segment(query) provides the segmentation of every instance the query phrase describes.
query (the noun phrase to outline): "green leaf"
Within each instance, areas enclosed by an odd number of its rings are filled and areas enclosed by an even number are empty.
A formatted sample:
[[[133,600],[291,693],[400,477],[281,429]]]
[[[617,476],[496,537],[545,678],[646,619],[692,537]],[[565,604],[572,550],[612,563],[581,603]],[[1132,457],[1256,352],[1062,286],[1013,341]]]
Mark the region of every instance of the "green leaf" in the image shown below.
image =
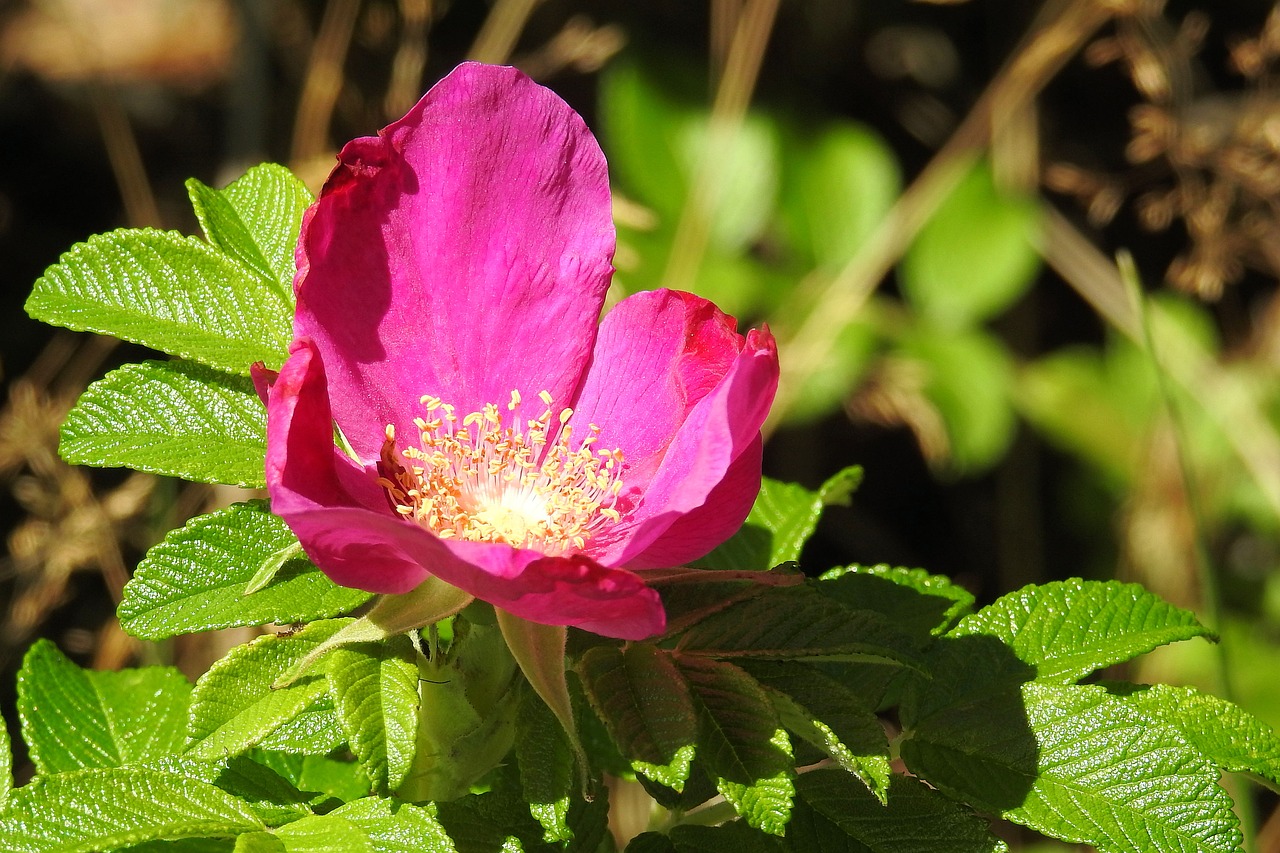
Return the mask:
[[[781,848],[779,841],[752,828],[744,821],[732,821],[716,826],[683,825],[675,827],[670,834],[670,840],[676,853],[777,853]],[[664,849],[655,847],[654,850]]]
[[[0,813],[2,813],[13,786],[13,758],[8,726],[2,715],[0,715]]]
[[[874,566],[855,565],[833,569],[823,574],[815,588],[822,594],[855,609],[868,609],[882,614],[903,631],[923,635],[939,635],[952,627],[958,619],[971,611],[974,599],[971,593],[942,576],[931,574],[922,569],[908,569],[881,564]]]
[[[202,241],[172,232],[143,229],[117,231],[95,236],[73,247],[37,281],[24,308],[34,319],[75,330],[107,334],[234,373],[247,374],[251,364],[260,361],[275,369],[283,362],[292,333],[292,305],[290,296],[264,283],[231,258]]]
[[[588,763],[579,738],[567,681],[566,651],[567,630],[565,626],[546,625],[526,620],[502,609],[495,609],[497,623],[511,653],[531,687],[542,699],[560,722],[571,746],[584,769]]]
[[[1193,747],[1223,770],[1252,774],[1270,782],[1272,786],[1280,786],[1280,736],[1269,726],[1231,702],[1187,687],[1178,687],[1162,684],[1143,686],[1108,684],[1108,688],[1139,715],[1175,728]]]
[[[696,564],[712,569],[765,570],[785,562],[798,560],[804,544],[812,535],[825,506],[847,504],[850,496],[862,479],[862,468],[855,466],[844,469],[826,481],[815,493],[798,485],[763,478],[759,495],[741,530]]]
[[[909,328],[899,341],[898,354],[910,367],[908,374],[919,373],[923,379],[919,391],[940,417],[945,430],[945,445],[930,449],[930,462],[953,473],[970,473],[984,469],[1000,459],[1013,439],[1016,421],[1012,404],[1013,360],[1006,346],[998,339],[981,328],[949,330],[925,320]]]
[[[106,768],[152,760],[176,753],[183,747],[183,729],[192,690],[184,676],[177,669],[156,667],[115,672],[82,670],[66,658],[49,640],[40,639],[28,650],[18,677],[18,710],[24,736],[38,773],[45,775],[88,768]]]
[[[39,777],[12,793],[8,806],[0,818],[0,833],[11,853],[89,853],[155,839],[174,839],[232,835],[265,829],[248,805],[214,786],[183,776],[137,767],[82,770]],[[69,804],[83,804],[83,808],[68,808]]]
[[[413,647],[407,636],[401,635],[378,643],[358,644],[330,652],[325,669],[336,709],[348,742],[379,792],[388,793],[398,788],[408,774],[413,757],[418,713],[418,670]]]
[[[1034,667],[1036,680],[1069,684],[1094,671],[1124,661],[1171,642],[1212,635],[1190,612],[1174,607],[1136,584],[1125,584],[1117,581],[1097,582],[1075,579],[1036,586],[1032,585],[1004,596],[975,614],[963,619],[950,636],[988,635],[1007,643],[1020,660]]]
[[[316,754],[301,755],[263,749],[259,747],[246,755],[255,762],[269,768],[300,790],[308,793],[317,805],[326,804],[330,798],[342,801],[351,801],[368,796],[372,786],[359,763],[352,761]]]
[[[313,803],[317,805],[323,802],[322,798],[308,795],[274,769],[242,755],[211,761],[198,761],[176,756],[170,756],[147,765],[151,769],[186,777],[204,784],[214,785],[228,794],[246,803],[260,820],[268,825],[280,825],[311,814]]]
[[[544,827],[544,838],[548,843],[573,840],[573,833],[567,821],[575,782],[575,755],[554,715],[536,693],[526,690],[521,699],[516,720],[516,755],[523,798],[529,803],[531,814]]]
[[[590,702],[622,754],[636,772],[677,791],[682,791],[689,774],[698,732],[697,714],[685,681],[667,653],[648,644],[632,644],[622,648],[599,646],[588,651],[578,662],[577,669]]]
[[[307,622],[348,612],[370,598],[369,593],[337,586],[300,555],[286,561],[268,586],[250,595],[242,594],[258,567],[298,541],[282,520],[269,512],[265,501],[241,503],[194,519],[183,528],[169,533],[164,541],[150,549],[126,587],[118,612],[122,628],[137,638],[155,640],[186,633],[231,627]]]
[[[845,769],[859,777],[872,793],[882,800],[886,795],[890,775],[889,746],[885,732],[879,720],[863,700],[853,694],[841,683],[815,668],[798,662],[759,662],[747,663],[742,667],[768,691],[786,728],[825,752]]]
[[[332,812],[333,816],[342,818],[361,829],[367,836],[375,853],[458,853],[457,849],[437,820],[434,806],[421,807],[377,797],[369,797],[348,803]]]
[[[1151,850],[1222,852],[1237,851],[1242,840],[1230,797],[1218,785],[1218,768],[1199,754],[1178,731],[1141,714],[1099,686],[1056,686],[1032,682],[956,712],[934,715],[902,741],[902,757],[911,771],[949,794],[1055,838],[1093,845],[1104,853],[1144,853]]]
[[[834,269],[848,262],[885,217],[901,190],[901,173],[892,149],[871,128],[851,122],[836,122],[825,127],[815,134],[812,128],[802,128],[792,137],[783,161],[784,172],[779,211],[788,241],[807,261]]]
[[[794,770],[789,766],[770,777],[755,780],[749,784],[737,783],[725,778],[718,778],[716,784],[719,791],[748,825],[773,836],[782,836],[789,821],[794,800]],[[791,758],[792,753],[789,739],[785,729],[778,729],[771,740],[772,744]]]
[[[903,258],[899,273],[903,290],[912,303],[940,327],[953,329],[973,325],[994,316],[1014,302],[1033,282],[1039,266],[1038,237],[1041,215],[1038,202],[1032,196],[1016,196],[997,189],[989,165],[983,160],[964,178],[921,230]]]
[[[854,610],[820,594],[811,583],[802,586],[770,587],[695,624],[679,640],[678,649],[684,653],[717,658],[748,658],[780,660],[807,658],[823,660],[868,661],[893,665],[920,666],[919,641],[900,632],[880,614],[867,610]]]
[[[833,769],[819,769],[799,776],[796,780],[798,800],[787,830],[785,848],[801,853],[820,850],[826,853],[930,853],[943,850],[949,853],[1005,853],[1007,846],[991,834],[985,822],[967,810],[913,778],[896,775],[891,778],[886,802],[882,803],[847,775]]]
[[[59,453],[67,463],[103,467],[123,467],[200,482],[256,487],[265,486],[266,413],[249,380],[191,363],[150,361],[123,366],[90,385],[71,410],[61,428]]]
[[[699,658],[681,657],[677,662],[690,687],[699,715],[699,760],[717,780],[717,787],[751,825],[770,834],[781,834],[789,815],[793,790],[793,770],[789,744],[771,700],[755,680],[734,665]]]
[[[294,249],[297,245],[302,215],[314,199],[304,184],[287,169],[276,164],[264,163],[253,167],[223,190],[215,190],[191,178],[187,183],[188,192],[197,217],[208,241],[262,280],[266,285],[276,287],[290,304],[295,270]]]
[[[347,744],[330,695],[324,695],[292,718],[275,729],[257,744],[259,749],[272,750],[299,755],[324,755]],[[351,776],[358,768],[349,768],[346,772]]]
[[[375,853],[375,848],[366,834],[352,822],[332,814],[308,816],[275,830],[274,835],[283,842],[286,853]]]
[[[273,682],[302,657],[351,620],[336,619],[316,622],[293,636],[263,636],[246,645],[237,647],[211,667],[196,683],[188,726],[189,748],[186,756],[197,759],[209,759],[238,754],[256,745],[328,693],[329,687],[323,674],[310,675],[284,688],[273,689]]]

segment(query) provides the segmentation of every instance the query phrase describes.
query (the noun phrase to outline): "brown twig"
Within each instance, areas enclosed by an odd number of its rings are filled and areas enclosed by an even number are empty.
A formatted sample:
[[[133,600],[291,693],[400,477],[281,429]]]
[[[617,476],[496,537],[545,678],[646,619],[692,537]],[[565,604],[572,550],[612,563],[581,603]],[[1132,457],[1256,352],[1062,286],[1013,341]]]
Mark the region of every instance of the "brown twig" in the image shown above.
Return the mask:
[[[529,17],[542,0],[497,0],[468,53],[469,59],[494,64],[501,64],[508,60]]]

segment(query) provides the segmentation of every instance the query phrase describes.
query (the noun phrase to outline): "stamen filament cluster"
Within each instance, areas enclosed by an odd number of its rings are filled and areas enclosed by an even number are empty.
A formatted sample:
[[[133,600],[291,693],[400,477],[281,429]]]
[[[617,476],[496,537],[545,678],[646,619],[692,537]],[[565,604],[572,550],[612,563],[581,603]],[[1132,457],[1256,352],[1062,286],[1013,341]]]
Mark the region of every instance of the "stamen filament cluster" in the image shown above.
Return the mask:
[[[620,519],[614,505],[622,487],[623,452],[594,448],[601,430],[594,423],[575,447],[569,407],[552,416],[553,397],[545,390],[538,395],[546,409],[535,419],[520,420],[521,394],[513,390],[504,414],[494,402],[460,417],[452,406],[431,395],[420,398],[428,416],[415,419],[419,444],[398,449],[395,425],[388,425],[378,468],[380,482],[394,511],[423,525],[442,538],[504,543],[553,555],[581,551],[600,529]]]

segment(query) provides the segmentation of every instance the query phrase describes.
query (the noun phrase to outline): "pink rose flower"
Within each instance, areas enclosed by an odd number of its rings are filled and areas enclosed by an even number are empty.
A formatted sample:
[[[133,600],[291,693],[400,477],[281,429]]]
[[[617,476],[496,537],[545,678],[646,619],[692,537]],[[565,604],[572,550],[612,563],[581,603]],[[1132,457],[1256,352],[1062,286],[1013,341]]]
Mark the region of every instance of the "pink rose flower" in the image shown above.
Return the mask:
[[[707,553],[741,526],[760,487],[762,425],[779,380],[776,347],[767,329],[737,334],[734,320],[697,295],[666,290],[633,294],[598,321],[610,280],[615,243],[606,161],[583,121],[558,97],[514,69],[466,63],[432,88],[408,114],[379,133],[347,144],[314,206],[305,214],[297,255],[295,339],[277,377],[258,371],[268,410],[267,482],[273,510],[287,522],[314,563],[339,584],[379,593],[407,593],[431,574],[525,620],[639,640],[664,631],[665,610],[637,571],[682,565]]]

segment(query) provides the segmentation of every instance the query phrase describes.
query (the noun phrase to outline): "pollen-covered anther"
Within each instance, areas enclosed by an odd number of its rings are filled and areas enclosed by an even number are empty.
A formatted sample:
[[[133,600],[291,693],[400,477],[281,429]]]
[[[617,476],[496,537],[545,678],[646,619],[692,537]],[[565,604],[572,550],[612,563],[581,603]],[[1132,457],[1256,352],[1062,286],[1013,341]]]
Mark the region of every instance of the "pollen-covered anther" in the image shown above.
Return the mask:
[[[537,419],[520,419],[521,394],[513,390],[504,409],[492,403],[458,418],[452,406],[431,395],[420,398],[428,416],[415,419],[419,442],[399,449],[395,428],[389,424],[378,467],[380,483],[394,511],[425,526],[442,538],[505,543],[555,556],[581,550],[600,529],[621,519],[615,503],[623,487],[624,456],[620,449],[595,450],[601,429],[590,423],[587,436],[575,444],[570,407],[553,414],[553,398],[546,390],[537,395],[546,408]]]

